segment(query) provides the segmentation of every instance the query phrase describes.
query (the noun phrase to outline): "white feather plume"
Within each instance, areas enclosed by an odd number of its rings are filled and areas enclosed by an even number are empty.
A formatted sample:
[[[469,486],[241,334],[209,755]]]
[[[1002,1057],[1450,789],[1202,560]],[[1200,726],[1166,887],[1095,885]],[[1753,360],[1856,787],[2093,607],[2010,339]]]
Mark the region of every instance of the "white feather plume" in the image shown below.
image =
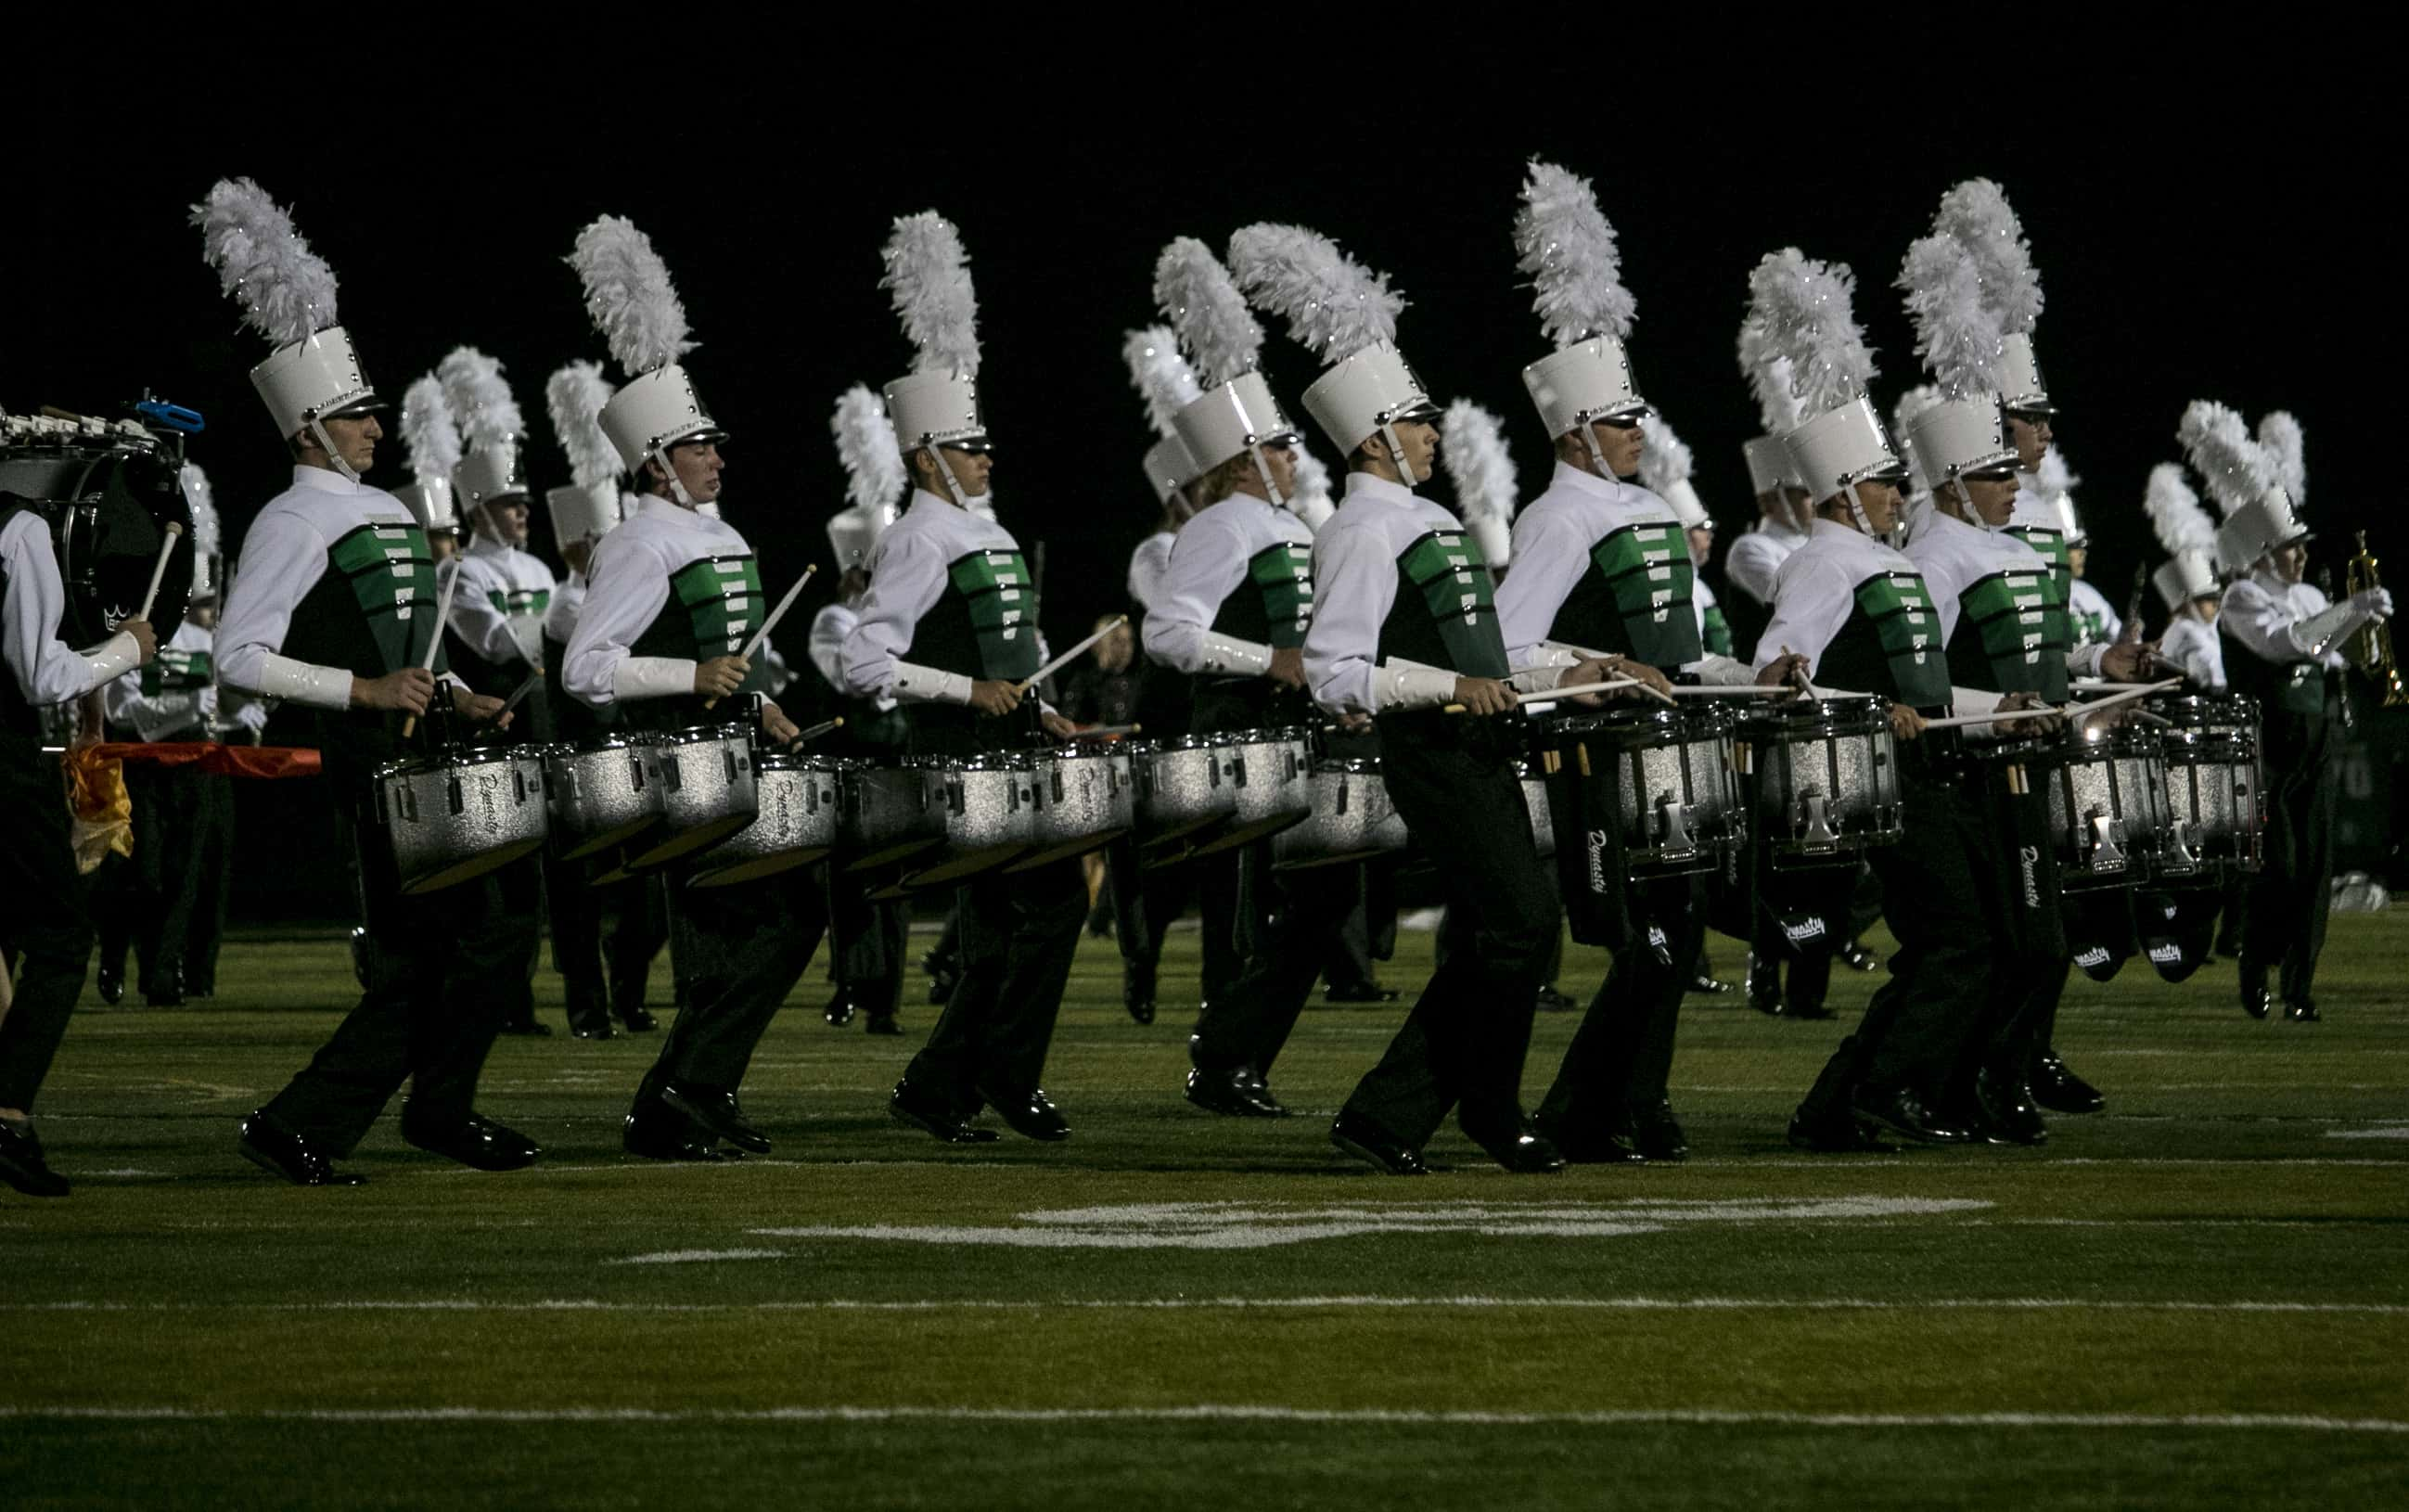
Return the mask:
[[[525,433],[523,414],[502,373],[501,363],[472,347],[461,346],[443,356],[436,372],[463,439],[471,450],[484,451],[514,440]]]
[[[945,372],[962,378],[975,378],[981,359],[976,328],[976,300],[966,251],[957,227],[932,209],[897,219],[881,256],[886,269],[880,286],[890,291],[892,305],[916,353],[916,370]]]
[[[1909,248],[1896,283],[1904,292],[1906,307],[1917,335],[1917,352],[1943,392],[1952,398],[1963,398],[1998,392],[2003,337],[1997,313],[1985,310],[1977,263],[1965,247],[1952,237],[1937,233],[1919,239]]]
[[[1183,237],[1171,241],[1157,258],[1153,295],[1161,313],[1171,323],[1197,369],[1199,383],[1216,387],[1257,367],[1264,333],[1228,269],[1203,240]]]
[[[1740,325],[1738,348],[1739,364],[1758,409],[1762,433],[1779,438],[1796,428],[1804,420],[1801,404],[1792,386],[1789,360],[1773,352],[1763,324],[1752,315]]]
[[[192,521],[192,550],[196,560],[216,554],[221,549],[220,521],[213,501],[213,491],[206,473],[198,465],[188,461],[180,468],[180,482]]]
[[[411,474],[418,482],[448,484],[463,454],[463,441],[440,378],[430,372],[411,382],[403,396],[399,424]]]
[[[1458,513],[1467,523],[1481,515],[1510,523],[1518,502],[1516,471],[1503,438],[1501,419],[1469,399],[1457,399],[1449,406],[1442,418],[1440,455],[1458,503]]]
[[[1341,251],[1329,238],[1301,226],[1259,222],[1233,234],[1228,263],[1235,281],[1254,306],[1288,320],[1291,337],[1330,366],[1380,342],[1393,342],[1396,318],[1406,306],[1404,297],[1388,287],[1387,275],[1375,272]]]
[[[1331,497],[1331,479],[1328,468],[1301,441],[1294,447],[1295,472],[1289,507],[1315,531],[1335,511]]]
[[[2296,509],[2306,506],[2306,476],[2304,455],[2304,431],[2299,421],[2290,412],[2277,410],[2260,418],[2256,438],[2272,460],[2276,477]]]
[[[2146,482],[2144,507],[2159,543],[2171,555],[2193,550],[2215,557],[2216,526],[2202,508],[2198,495],[2189,487],[2181,465],[2164,462],[2153,468]]]
[[[191,222],[203,231],[205,258],[217,269],[223,292],[238,301],[246,323],[278,347],[297,342],[338,324],[337,281],[329,264],[310,250],[289,215],[252,179],[220,180],[191,211]]]
[[[2210,494],[2225,515],[2230,516],[2243,505],[2259,498],[2278,483],[2274,459],[2252,437],[2242,416],[2228,407],[2209,400],[2195,400],[2185,408],[2176,436],[2194,469],[2204,479]]]
[[[1934,406],[1942,402],[1944,397],[1939,388],[1930,384],[1924,384],[1906,390],[1896,402],[1893,412],[1893,439],[1904,445],[1905,438],[1914,422]]]
[[[1519,268],[1533,279],[1534,303],[1545,338],[1556,347],[1566,346],[1597,333],[1626,340],[1636,315],[1636,299],[1621,281],[1616,233],[1599,208],[1590,181],[1552,164],[1531,162],[1513,231]]]
[[[1998,317],[2003,332],[2031,334],[2044,304],[2040,282],[2019,219],[1995,181],[1976,178],[1955,186],[1942,198],[1934,227],[1962,243],[1976,261],[1985,306]]]
[[[1671,486],[1690,479],[1695,468],[1692,448],[1659,416],[1652,412],[1641,419],[1643,447],[1637,468],[1640,485],[1663,497]]]
[[[546,384],[547,410],[557,440],[570,464],[571,479],[578,486],[589,488],[617,476],[623,468],[618,453],[599,425],[599,415],[614,393],[597,362],[577,361],[554,371]]]
[[[852,504],[871,515],[890,508],[902,497],[908,481],[895,431],[881,396],[864,384],[855,383],[839,397],[830,419],[830,428],[847,480],[847,496]]]
[[[1132,383],[1145,403],[1149,422],[1161,437],[1168,438],[1174,434],[1174,415],[1201,395],[1198,378],[1179,351],[1177,337],[1169,327],[1160,325],[1125,333],[1123,353]]]
[[[624,217],[601,216],[581,231],[568,260],[582,281],[588,315],[630,379],[672,363],[693,349],[686,314],[664,263],[644,233]]]
[[[2053,499],[2070,493],[2081,482],[2081,479],[2072,473],[2062,453],[2053,444],[2046,448],[2039,467],[2035,470],[2036,489],[2043,499]]]
[[[1768,350],[1791,363],[1791,385],[1810,417],[1828,411],[1863,396],[1877,372],[1852,310],[1854,276],[1846,265],[1828,265],[1809,259],[1795,247],[1767,254],[1750,276],[1751,317],[1762,325]]]

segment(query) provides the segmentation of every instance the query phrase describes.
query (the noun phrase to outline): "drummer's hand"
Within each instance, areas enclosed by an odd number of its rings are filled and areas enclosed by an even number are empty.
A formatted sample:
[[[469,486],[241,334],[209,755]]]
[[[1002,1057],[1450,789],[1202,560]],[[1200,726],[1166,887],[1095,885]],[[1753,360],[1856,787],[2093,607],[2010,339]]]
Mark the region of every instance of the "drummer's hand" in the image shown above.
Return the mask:
[[[1305,686],[1301,648],[1281,648],[1274,651],[1269,668],[1265,675],[1275,683],[1287,687],[1301,689]]]
[[[1336,715],[1335,724],[1340,730],[1351,734],[1359,734],[1370,729],[1374,724],[1374,718],[1370,713],[1359,711],[1347,711]]]
[[[764,700],[760,713],[760,726],[763,732],[772,742],[782,746],[790,744],[800,738],[801,730],[774,702]]]
[[[2046,702],[2037,694],[2027,690],[2006,695],[1995,706],[1994,713],[2046,707]],[[2048,717],[2012,721],[2012,724],[2025,730],[2049,734],[2056,733],[2064,726],[2063,716],[2054,714]]]
[[[497,728],[508,728],[515,714],[503,712],[505,700],[497,697],[473,693],[461,684],[453,682],[450,685],[453,712],[473,723],[493,722]]]
[[[351,699],[353,707],[400,712],[414,715],[425,714],[435,689],[434,675],[423,668],[406,668],[375,679],[353,678]]]
[[[1794,696],[1803,696],[1797,685],[1807,673],[1807,659],[1801,655],[1788,654],[1775,659],[1759,671],[1755,680],[1757,684],[1765,686],[1788,686]]]
[[[750,670],[750,663],[742,656],[719,656],[699,663],[695,671],[694,693],[707,698],[725,698],[736,693]]]
[[[1079,734],[1078,727],[1071,721],[1059,713],[1051,711],[1043,711],[1041,714],[1041,723],[1046,732],[1057,741],[1068,741]]]
[[[1023,696],[1017,684],[1003,680],[975,680],[972,684],[970,706],[978,713],[991,717],[1010,713],[1017,709]]]
[[[2145,643],[2136,642],[2113,645],[2103,655],[2101,668],[2104,677],[2111,681],[2128,682],[2149,681],[2157,660],[2156,642]]]
[[[1456,681],[1452,701],[1463,705],[1467,713],[1483,716],[1495,715],[1513,710],[1518,705],[1512,690],[1505,682],[1490,678],[1460,676]]]
[[[137,641],[141,664],[147,666],[154,659],[157,650],[157,641],[154,629],[146,620],[135,619],[122,622],[117,628],[122,632],[132,634]]]
[[[1926,721],[1913,707],[1901,704],[1892,704],[1888,711],[1888,716],[1896,738],[1900,741],[1910,741],[1915,739],[1925,731]]]

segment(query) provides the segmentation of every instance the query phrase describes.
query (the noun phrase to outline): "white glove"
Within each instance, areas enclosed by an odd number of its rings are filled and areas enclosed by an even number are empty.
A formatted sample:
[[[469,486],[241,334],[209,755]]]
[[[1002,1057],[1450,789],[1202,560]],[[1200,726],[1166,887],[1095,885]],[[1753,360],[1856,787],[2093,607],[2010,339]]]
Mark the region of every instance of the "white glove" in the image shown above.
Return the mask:
[[[215,717],[219,708],[218,689],[216,684],[206,684],[199,689],[196,698],[198,710],[205,718]]]
[[[2393,612],[2392,599],[2387,588],[2376,587],[2362,590],[2351,596],[2348,601],[2351,608],[2363,616],[2381,620],[2390,618]]]
[[[245,727],[254,732],[264,729],[269,716],[269,709],[266,703],[257,701],[246,701],[238,708],[234,718]]]

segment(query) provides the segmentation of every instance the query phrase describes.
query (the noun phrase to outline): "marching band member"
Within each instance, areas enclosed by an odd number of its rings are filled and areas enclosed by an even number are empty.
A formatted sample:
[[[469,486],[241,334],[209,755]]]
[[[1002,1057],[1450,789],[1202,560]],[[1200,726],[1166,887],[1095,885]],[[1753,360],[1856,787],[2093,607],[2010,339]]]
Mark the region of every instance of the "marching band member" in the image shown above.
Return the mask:
[[[1786,360],[1770,350],[1756,327],[1743,322],[1738,343],[1739,366],[1757,405],[1763,433],[1744,444],[1744,456],[1759,517],[1752,528],[1733,540],[1724,556],[1725,581],[1736,590],[1725,611],[1734,631],[1735,656],[1753,659],[1760,634],[1772,611],[1775,578],[1783,560],[1806,541],[1813,509],[1801,478],[1795,475],[1781,438],[1796,427],[1801,419]]]
[[[1448,952],[1380,1062],[1358,1083],[1331,1129],[1339,1149],[1394,1175],[1424,1174],[1421,1148],[1453,1107],[1465,1132],[1506,1169],[1529,1174],[1561,1170],[1564,1157],[1528,1126],[1518,1093],[1536,991],[1558,914],[1544,886],[1518,778],[1522,727],[1485,563],[1457,519],[1412,491],[1432,474],[1437,410],[1392,342],[1402,295],[1315,232],[1268,223],[1241,229],[1231,240],[1230,267],[1254,304],[1288,318],[1291,332],[1327,366],[1304,395],[1308,412],[1349,461],[1346,499],[1314,541],[1315,612],[1303,647],[1303,670],[1318,705],[1345,721],[1378,725],[1387,794],[1436,869],[1446,892]],[[1558,685],[1556,669],[1523,675],[1529,687]],[[1582,663],[1577,681],[1603,675],[1603,663]]]
[[[1293,492],[1296,433],[1257,369],[1263,333],[1228,271],[1203,242],[1182,237],[1166,247],[1156,264],[1155,295],[1197,367],[1189,389],[1204,391],[1172,411],[1177,439],[1197,476],[1191,490],[1198,511],[1180,529],[1143,632],[1148,655],[1192,680],[1192,734],[1204,735],[1299,724],[1310,717],[1303,650],[1314,610],[1313,534],[1286,506]],[[1202,1009],[1189,1042],[1188,1102],[1211,1112],[1235,1116],[1278,1116],[1288,1112],[1267,1087],[1266,1077],[1319,976],[1328,943],[1358,899],[1351,874],[1282,880],[1270,871],[1268,840],[1246,861],[1261,888],[1241,884],[1242,855],[1233,852],[1193,861],[1206,950]]]
[[[2239,959],[2241,1006],[2253,1017],[2265,1018],[2273,1005],[2267,981],[2272,966],[2286,1017],[2298,1023],[2320,1019],[2313,987],[2331,900],[2332,837],[2340,734],[2348,714],[2341,680],[2346,664],[2339,650],[2357,630],[2393,612],[2389,590],[2371,587],[2336,605],[2304,579],[2311,534],[2294,512],[2305,484],[2297,422],[2271,415],[2260,428],[2273,448],[2251,438],[2237,413],[2209,401],[2196,401],[2184,414],[2179,437],[2226,515],[2217,539],[2225,567],[2240,575],[2225,591],[2215,624],[2229,644],[2225,666],[2234,691],[2258,699],[2266,821],[2263,867],[2249,889]]]
[[[2087,581],[2088,538],[2071,491],[2081,480],[2070,473],[2061,453],[2053,444],[2045,451],[2033,477],[2036,491],[2056,515],[2066,544],[2071,644],[2113,644],[2125,636],[2124,621],[2104,595]]]
[[[870,587],[844,652],[846,688],[858,697],[893,697],[907,707],[915,752],[955,756],[1015,749],[1069,736],[1072,727],[1022,687],[1041,665],[1034,587],[1014,536],[976,508],[987,497],[991,446],[978,405],[974,296],[958,231],[934,211],[899,219],[885,251],[886,284],[917,353],[916,371],[885,386],[885,397],[915,488],[907,512],[885,532],[869,563]],[[889,1098],[890,1116],[948,1144],[989,1143],[996,1135],[968,1121],[988,1105],[1024,1137],[1049,1142],[1068,1139],[1072,1129],[1040,1085],[1047,1051],[1088,904],[1081,867],[1070,858],[1020,873],[974,876],[957,890],[959,975],[935,1028]]]
[[[362,482],[382,436],[377,398],[336,315],[333,275],[254,182],[221,180],[194,215],[226,289],[242,300],[246,320],[278,345],[251,376],[295,458],[292,486],[262,507],[239,554],[243,570],[220,630],[225,684],[316,710],[324,770],[358,857],[368,986],[357,1004],[304,1071],[241,1124],[238,1150],[252,1162],[300,1186],[354,1185],[365,1178],[331,1165],[354,1148],[405,1077],[412,1083],[400,1123],[407,1143],[484,1171],[518,1170],[539,1158],[534,1143],[473,1111],[474,1086],[498,1024],[488,1015],[463,1009],[511,958],[511,940],[493,926],[490,878],[476,885],[489,907],[469,907],[460,890],[422,897],[404,894],[379,813],[374,770],[403,754],[402,717],[426,715],[431,703],[472,723],[496,719],[501,700],[471,692],[443,672],[433,557],[424,530],[398,499]]]
[[[2152,582],[2169,613],[2169,623],[2157,641],[2157,660],[2182,671],[2195,689],[2222,694],[2227,686],[2221,639],[2214,628],[2223,592],[2215,570],[2216,529],[2187,483],[2180,464],[2163,463],[2152,468],[2143,504],[2158,540],[2171,556],[2153,575]]]
[[[635,728],[672,729],[728,717],[706,712],[709,702],[753,698],[760,734],[772,742],[790,742],[800,732],[775,703],[759,697],[768,660],[739,655],[767,607],[753,550],[735,528],[700,509],[721,498],[725,431],[709,414],[679,358],[688,348],[685,310],[649,238],[627,220],[605,215],[581,231],[570,260],[584,283],[588,310],[629,379],[600,410],[598,422],[642,495],[638,511],[593,547],[586,597],[562,661],[562,681],[570,695]],[[685,953],[688,995],[624,1119],[622,1145],[630,1154],[659,1160],[716,1160],[721,1140],[749,1153],[767,1153],[772,1143],[746,1116],[737,1094],[756,1044],[815,952],[826,924],[818,880],[801,869],[743,885],[687,890],[674,866],[668,875],[681,927],[671,949]]]

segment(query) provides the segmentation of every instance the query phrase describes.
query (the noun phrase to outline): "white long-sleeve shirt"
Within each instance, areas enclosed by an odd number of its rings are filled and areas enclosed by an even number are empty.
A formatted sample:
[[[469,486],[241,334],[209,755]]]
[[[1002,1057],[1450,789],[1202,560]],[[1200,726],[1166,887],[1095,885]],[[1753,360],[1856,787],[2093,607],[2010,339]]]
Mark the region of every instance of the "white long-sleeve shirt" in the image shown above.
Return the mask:
[[[523,549],[477,535],[458,558],[454,569],[459,575],[450,612],[450,629],[486,661],[506,667],[522,660],[533,666],[541,666],[541,638],[555,581],[548,566]]]
[[[2214,627],[2186,611],[2178,611],[2158,641],[2158,658],[2178,667],[2192,684],[2214,692],[2223,692],[2228,688],[2220,637]]]
[[[948,589],[952,563],[980,552],[1017,553],[1019,547],[1010,532],[988,517],[916,489],[904,514],[882,533],[866,564],[871,583],[858,607],[859,620],[844,642],[842,687],[856,696],[969,704],[973,682],[971,676],[907,661],[916,626]],[[1036,635],[1034,589],[1005,589],[1017,601],[1001,612],[1015,618],[1009,631]]]
[[[2266,661],[2280,664],[2315,660],[2327,670],[2341,670],[2347,664],[2341,651],[2350,632],[2365,620],[2351,614],[2334,631],[2310,631],[2306,623],[2332,607],[2321,590],[2307,583],[2286,583],[2271,569],[2263,567],[2227,587],[2220,609],[2220,626]]]
[[[1159,531],[1143,540],[1132,552],[1127,573],[1126,585],[1132,601],[1149,614],[1154,611],[1161,595],[1163,577],[1169,567],[1176,537],[1172,531]]]
[[[0,572],[6,575],[6,624],[0,626],[0,649],[25,701],[37,707],[69,702],[137,665],[138,650],[131,635],[122,632],[90,652],[76,652],[57,637],[65,608],[65,596],[47,522],[31,508],[22,508],[0,529]]]
[[[588,583],[584,572],[572,569],[553,594],[542,619],[542,635],[564,647],[573,639],[580,613],[588,590]]]
[[[1314,534],[1291,512],[1248,494],[1237,493],[1201,511],[1171,540],[1171,552],[1144,626],[1144,646],[1150,658],[1192,675],[1259,676],[1270,670],[1274,646],[1212,629],[1231,594],[1246,590],[1257,558],[1266,552],[1278,552],[1275,566],[1291,573],[1300,618],[1310,620],[1314,595],[1309,571],[1297,578],[1297,561],[1310,558]]]
[[[2073,634],[2077,643],[2113,645],[2122,634],[2123,622],[2103,594],[2082,578],[2072,578],[2069,587],[2069,605]]]
[[[363,526],[392,533],[392,546],[398,551],[406,531],[417,529],[415,517],[393,496],[326,468],[296,465],[292,486],[264,506],[245,535],[238,573],[217,632],[219,677],[226,684],[329,711],[348,708],[353,676],[374,679],[387,668],[336,668],[307,663],[281,655],[295,612],[327,571],[334,544]],[[436,596],[429,585],[423,597],[430,600]]]
[[[1809,539],[1807,534],[1769,517],[1763,517],[1755,527],[1734,540],[1725,556],[1724,570],[1727,581],[1768,608],[1773,606],[1776,576],[1783,561]]]
[[[1912,576],[1921,586],[1921,575],[1913,562],[1900,553],[1846,525],[1817,518],[1805,545],[1786,558],[1777,577],[1773,614],[1757,645],[1754,665],[1758,670],[1790,652],[1804,656],[1810,679],[1820,682],[1827,652],[1859,611],[1858,587],[1872,578],[1887,575],[1896,583]],[[1905,612],[1913,618],[1902,639],[1911,644],[1913,668],[1923,669],[1939,690],[1949,688],[1937,605],[1909,606]],[[1834,691],[1890,693],[1888,688],[1871,685],[1857,687],[1841,684]],[[1897,659],[1885,678],[1856,678],[1868,684],[1898,679]]]
[[[597,710],[623,700],[691,696],[697,664],[692,657],[636,655],[631,648],[670,603],[672,575],[707,557],[749,557],[753,551],[733,526],[656,495],[646,495],[637,513],[602,537],[590,558],[587,590],[563,659],[562,681],[570,695]],[[741,633],[738,622],[729,622],[730,634]],[[721,654],[734,655],[740,644]]]

